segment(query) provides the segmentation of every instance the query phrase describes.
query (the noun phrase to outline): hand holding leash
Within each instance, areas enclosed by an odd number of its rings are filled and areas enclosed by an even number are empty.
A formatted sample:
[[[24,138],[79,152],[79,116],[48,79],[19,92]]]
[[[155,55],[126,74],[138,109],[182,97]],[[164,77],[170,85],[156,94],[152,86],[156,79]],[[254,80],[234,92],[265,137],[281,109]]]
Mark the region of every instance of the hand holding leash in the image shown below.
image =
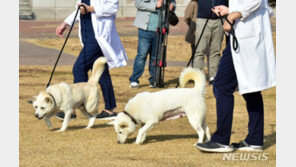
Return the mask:
[[[90,12],[94,12],[94,7],[92,6],[90,6],[84,3],[81,3],[76,5],[80,8],[80,13],[82,14],[86,14]]]
[[[216,15],[220,17],[222,25],[223,25],[223,29],[225,32],[226,36],[230,36],[228,35],[231,34],[233,38],[232,43],[234,51],[238,49],[238,41],[236,37],[235,32],[233,27],[235,22],[235,19],[241,18],[242,16],[240,12],[231,12],[233,13],[229,14],[229,8],[223,5],[219,5],[221,6],[215,6],[212,10]],[[226,20],[224,24],[223,19],[223,17]]]
[[[86,6],[82,4],[77,4],[79,5],[76,11],[76,13],[74,17],[73,21],[67,36],[63,45],[58,56],[53,69],[50,77],[48,82],[46,86],[46,88],[49,87],[54,73],[58,62],[61,56],[68,39],[74,26],[76,18],[78,14],[78,12],[81,8],[81,7],[85,10],[83,11],[87,11],[87,10]],[[63,23],[63,24],[58,27],[56,31],[56,33],[59,37],[63,37],[62,33],[66,30],[66,24]]]
[[[222,16],[225,16],[229,14],[229,8],[223,5],[218,5],[220,6],[215,6],[212,10],[218,17],[220,14],[220,18]]]

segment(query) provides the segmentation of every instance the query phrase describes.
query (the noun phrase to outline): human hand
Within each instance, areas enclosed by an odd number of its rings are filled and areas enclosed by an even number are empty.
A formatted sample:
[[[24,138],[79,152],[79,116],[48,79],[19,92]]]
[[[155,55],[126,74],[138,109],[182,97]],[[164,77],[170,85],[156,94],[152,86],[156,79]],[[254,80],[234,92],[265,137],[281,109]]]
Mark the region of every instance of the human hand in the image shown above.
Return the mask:
[[[162,7],[163,3],[164,0],[157,0],[156,7],[157,8],[158,8]]]
[[[223,5],[218,5],[220,6],[216,6],[211,10],[218,16],[224,16],[229,14],[229,8]]]
[[[57,27],[56,31],[56,35],[60,37],[61,38],[64,36],[62,35],[64,31],[65,31],[67,27],[67,23],[63,22],[65,23],[63,23],[59,26]]]
[[[172,11],[173,11],[175,7],[174,4],[170,3],[169,10]]]
[[[80,7],[80,13],[82,14],[86,14],[90,12],[94,12],[94,10],[93,6],[88,6],[88,5],[84,3],[81,3],[76,5],[78,6],[82,5],[85,6],[87,11],[86,12],[84,7]]]
[[[226,20],[225,23],[223,26],[224,31],[229,32],[231,31],[231,27],[233,24],[235,20],[241,18],[242,16],[243,15],[239,12],[233,12],[227,16],[228,21],[232,24],[231,26]]]
[[[225,19],[225,21],[223,25],[223,30],[226,32],[230,32],[232,27],[231,26]],[[232,22],[229,20],[232,24],[233,22],[232,20]]]

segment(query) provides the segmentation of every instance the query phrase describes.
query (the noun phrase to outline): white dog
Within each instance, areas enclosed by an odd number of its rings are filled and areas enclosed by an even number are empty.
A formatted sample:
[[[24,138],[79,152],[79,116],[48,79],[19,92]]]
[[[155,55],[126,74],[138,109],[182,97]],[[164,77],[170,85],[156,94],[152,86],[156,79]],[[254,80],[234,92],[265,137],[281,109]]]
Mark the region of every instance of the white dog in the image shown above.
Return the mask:
[[[114,123],[115,130],[117,134],[117,143],[124,143],[129,135],[131,135],[136,129],[136,124],[145,124],[138,132],[136,140],[136,144],[141,144],[145,140],[147,131],[148,131],[155,125],[160,121],[165,120],[180,114],[186,114],[191,125],[197,132],[199,137],[198,142],[200,143],[204,141],[204,136],[206,136],[206,141],[210,140],[210,131],[206,123],[206,106],[203,95],[205,91],[206,80],[204,73],[199,70],[191,68],[187,68],[180,74],[180,86],[183,88],[172,89],[168,89],[152,93],[148,92],[139,93],[133,98],[129,100],[125,107],[125,111],[118,114],[116,121]],[[195,86],[192,88],[184,88],[185,85],[189,80],[193,80],[195,82]]]
[[[75,108],[79,108],[83,114],[90,120],[86,128],[88,129],[92,127],[96,118],[98,110],[99,103],[99,99],[98,82],[101,75],[102,74],[107,60],[103,57],[99,57],[94,63],[93,67],[92,74],[88,82],[77,83],[73,84],[62,83],[53,85],[48,87],[45,91],[40,92],[38,96],[34,96],[32,102],[33,106],[36,110],[35,115],[36,118],[40,119],[44,118],[47,126],[51,129],[53,128],[49,119],[53,116],[58,112],[61,111],[65,113],[65,117],[61,129],[57,131],[65,131],[69,123],[71,114]]]

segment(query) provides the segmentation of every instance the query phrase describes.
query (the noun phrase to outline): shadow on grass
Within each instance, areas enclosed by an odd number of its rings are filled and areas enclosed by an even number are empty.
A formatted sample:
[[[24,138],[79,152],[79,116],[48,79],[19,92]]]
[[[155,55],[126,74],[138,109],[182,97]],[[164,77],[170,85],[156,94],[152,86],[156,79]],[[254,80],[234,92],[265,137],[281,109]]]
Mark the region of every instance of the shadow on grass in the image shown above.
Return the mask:
[[[178,84],[179,78],[174,78],[176,79],[167,80],[169,81],[164,82],[164,88],[167,88],[171,86],[172,84],[174,87]],[[142,84],[144,85],[140,85],[139,88],[151,86],[148,84]]]
[[[272,133],[268,135],[264,136],[264,149],[267,149],[271,147],[276,144],[276,133],[274,129],[274,127],[277,125],[273,124],[269,124],[269,125],[272,129]]]
[[[197,134],[193,134],[179,135],[167,134],[169,135],[159,135],[147,136],[146,139],[143,144],[147,144],[151,143],[167,141],[171,140],[180,139],[189,139],[191,138],[198,139],[198,135]],[[131,138],[126,140],[126,143],[134,143],[136,140],[136,138]]]
[[[264,145],[264,149],[269,149],[267,148],[271,147],[276,144],[276,132],[273,132],[273,133],[266,136],[264,136],[264,141],[265,139]]]
[[[176,87],[179,81],[179,78],[175,78],[170,80],[169,80],[164,83],[165,85],[165,87],[170,87],[172,84],[175,88],[175,85]]]
[[[86,124],[86,125],[73,126],[69,126],[68,125],[67,130],[71,130],[86,129],[84,128],[88,125]],[[103,128],[107,127],[111,127],[113,125],[109,125],[105,123],[106,124],[102,124],[94,125],[91,129]],[[61,129],[59,128],[53,128],[55,129],[51,129],[54,131]]]

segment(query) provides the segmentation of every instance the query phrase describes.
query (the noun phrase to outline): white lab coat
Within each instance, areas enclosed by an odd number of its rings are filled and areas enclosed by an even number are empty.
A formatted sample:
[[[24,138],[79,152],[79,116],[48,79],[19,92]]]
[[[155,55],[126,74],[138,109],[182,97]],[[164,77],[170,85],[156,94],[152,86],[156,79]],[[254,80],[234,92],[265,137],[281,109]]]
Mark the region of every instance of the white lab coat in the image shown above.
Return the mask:
[[[116,13],[118,10],[118,0],[90,0],[90,6],[94,6],[95,12],[91,13],[92,22],[96,39],[98,43],[101,48],[104,55],[107,59],[107,62],[110,69],[116,67],[127,65],[127,55],[120,40],[119,36],[117,32],[115,23]],[[76,10],[70,14],[65,20],[68,25],[72,25],[73,20],[75,16]],[[81,37],[81,33],[80,24],[79,25],[79,36],[81,44],[83,45]],[[76,23],[80,18],[80,11],[76,19]],[[81,0],[77,0],[77,4],[81,3]],[[76,8],[77,10],[77,5]]]
[[[270,9],[267,0],[229,0],[229,12],[237,11],[242,13],[242,18],[235,21],[234,29],[236,36],[238,40],[238,46],[239,46],[237,51],[232,50],[233,61],[238,81],[238,85],[239,93],[242,94],[265,90],[276,85],[276,75],[275,54],[274,50],[272,34],[269,17],[269,13]],[[232,37],[231,42],[232,44]]]

